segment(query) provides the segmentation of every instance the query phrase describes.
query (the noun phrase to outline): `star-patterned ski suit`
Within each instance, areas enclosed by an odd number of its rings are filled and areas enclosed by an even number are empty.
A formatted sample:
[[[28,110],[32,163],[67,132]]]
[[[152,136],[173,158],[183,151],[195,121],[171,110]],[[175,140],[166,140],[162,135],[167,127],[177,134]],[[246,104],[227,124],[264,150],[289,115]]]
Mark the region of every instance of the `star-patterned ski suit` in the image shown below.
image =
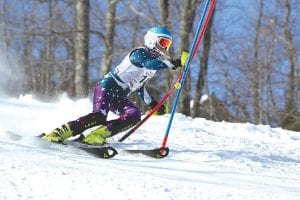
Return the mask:
[[[157,52],[146,47],[140,47],[131,51],[115,69],[107,74],[98,81],[94,89],[93,104],[93,112],[74,121],[69,122],[70,127],[74,135],[80,134],[85,130],[94,126],[102,125],[106,125],[112,136],[131,127],[141,120],[141,111],[126,97],[133,92],[137,92],[138,96],[148,105],[153,101],[152,97],[150,96],[145,87],[145,83],[154,76],[157,70],[162,70],[168,68],[172,68],[175,66],[168,60],[164,59],[162,55]],[[107,116],[109,111],[121,116],[117,119],[107,121]]]

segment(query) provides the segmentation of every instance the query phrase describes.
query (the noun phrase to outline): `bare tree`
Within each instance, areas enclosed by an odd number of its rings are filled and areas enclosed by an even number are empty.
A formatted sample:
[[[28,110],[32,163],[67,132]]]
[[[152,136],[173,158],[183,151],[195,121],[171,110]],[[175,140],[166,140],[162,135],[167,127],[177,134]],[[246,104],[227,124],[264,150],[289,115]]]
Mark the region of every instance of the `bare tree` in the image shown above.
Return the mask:
[[[169,30],[171,30],[171,25],[169,17],[169,11],[170,13],[169,6],[169,0],[159,0],[160,6],[161,25],[162,27],[166,27]],[[165,77],[164,80],[165,81],[164,86],[164,91],[167,91],[170,87],[172,79],[172,72],[168,70],[168,71],[165,72],[164,77]],[[169,109],[170,100],[169,98],[166,103],[166,104]],[[171,49],[170,51],[171,55],[173,51]],[[173,48],[172,46],[171,48]]]
[[[255,27],[254,49],[254,59],[252,68],[253,72],[252,87],[253,95],[253,99],[254,119],[257,124],[263,123],[262,122],[262,93],[261,95],[262,89],[262,70],[261,65],[259,62],[260,38],[259,39],[260,35],[262,21],[264,0],[260,0],[259,6],[258,17]]]
[[[266,30],[263,32],[267,33],[261,37],[269,37],[267,36],[269,33],[270,37],[270,41],[269,43],[265,45],[266,50],[266,54],[264,58],[264,62],[265,68],[264,67],[265,81],[264,79],[266,94],[266,123],[269,124],[275,121],[279,121],[279,117],[277,115],[278,108],[276,106],[275,95],[272,88],[272,82],[273,62],[273,58],[275,50],[276,32],[276,23],[277,19],[271,18],[269,20],[269,26],[265,27]]]
[[[43,78],[44,86],[44,91],[46,96],[50,96],[51,88],[53,85],[52,86],[51,81],[52,74],[51,72],[53,68],[53,60],[54,62],[53,56],[54,46],[54,42],[53,31],[54,33],[53,26],[53,1],[49,1],[48,4],[48,16],[49,14],[48,20],[48,24],[46,38],[47,42],[46,40],[45,59],[45,63],[43,64],[44,70],[44,80]]]
[[[199,117],[200,115],[200,101],[202,94],[203,89],[207,78],[208,63],[209,55],[211,44],[211,35],[212,31],[211,31],[214,15],[215,14],[213,14],[210,21],[208,25],[204,36],[203,49],[203,54],[200,63],[200,68],[199,75],[197,81],[196,90],[195,94],[193,107],[192,112],[193,110],[192,115],[194,117]]]
[[[76,5],[76,26],[77,30],[76,37],[75,51],[76,56],[75,57],[76,61],[75,72],[75,91],[76,97],[83,97],[87,95],[88,89],[88,72],[89,44],[89,4],[89,0],[78,0],[77,4]]]
[[[180,31],[179,36],[180,34],[180,40],[178,50],[179,54],[180,53],[185,50],[189,49],[189,38],[193,25],[194,20],[195,16],[195,12],[198,4],[199,4],[199,0],[185,0],[181,2],[183,3],[182,7],[183,7],[181,14],[180,25]],[[190,87],[190,74],[188,74],[186,80],[186,82],[183,89],[182,90],[181,98],[179,106],[179,112],[180,112],[186,115],[190,115],[191,111],[190,110],[190,99],[191,101],[190,92],[191,88]]]
[[[8,45],[9,47],[8,41],[9,43],[7,29],[8,28],[7,21],[7,2],[6,0],[2,0],[2,17],[0,18],[2,18],[1,22],[2,20],[1,27],[3,32],[2,33],[3,37],[2,35],[2,40],[4,53],[4,57],[5,57],[7,61],[8,59]]]
[[[108,9],[106,13],[106,32],[104,40],[105,47],[104,54],[102,58],[102,63],[101,68],[102,66],[102,74],[105,74],[109,72],[110,70],[112,61],[113,45],[115,30],[115,22],[116,8],[118,1],[119,0],[108,0]]]
[[[285,10],[284,25],[283,24],[284,33],[285,47],[289,62],[290,66],[290,69],[288,77],[288,90],[286,100],[286,110],[288,113],[296,110],[296,104],[297,100],[295,95],[297,91],[295,90],[296,88],[296,75],[297,59],[296,50],[294,49],[292,35],[289,27],[291,11],[291,7],[290,0],[285,0],[284,5]]]
[[[286,53],[289,62],[288,85],[285,100],[285,109],[281,124],[284,128],[300,131],[300,120],[299,111],[300,107],[299,102],[299,87],[298,83],[299,77],[299,68],[297,60],[297,54],[295,49],[290,26],[289,27],[291,15],[291,4],[290,0],[284,0],[284,7],[285,13],[283,25],[283,40]]]

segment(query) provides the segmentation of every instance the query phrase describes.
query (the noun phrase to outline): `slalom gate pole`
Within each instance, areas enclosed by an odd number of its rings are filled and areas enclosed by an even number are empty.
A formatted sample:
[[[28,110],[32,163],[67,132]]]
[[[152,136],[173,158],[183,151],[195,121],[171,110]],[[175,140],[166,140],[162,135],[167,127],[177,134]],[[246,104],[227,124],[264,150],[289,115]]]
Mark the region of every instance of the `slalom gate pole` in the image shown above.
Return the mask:
[[[216,0],[207,0],[204,7],[203,13],[199,22],[197,29],[190,51],[189,57],[183,72],[182,78],[180,81],[180,86],[176,95],[175,99],[168,124],[163,141],[161,146],[161,150],[164,151],[165,150],[168,137],[172,123],[177,106],[182,89],[189,69],[190,64],[194,57],[198,49],[202,39],[205,31],[212,15],[215,6]],[[162,154],[165,152],[161,152]]]

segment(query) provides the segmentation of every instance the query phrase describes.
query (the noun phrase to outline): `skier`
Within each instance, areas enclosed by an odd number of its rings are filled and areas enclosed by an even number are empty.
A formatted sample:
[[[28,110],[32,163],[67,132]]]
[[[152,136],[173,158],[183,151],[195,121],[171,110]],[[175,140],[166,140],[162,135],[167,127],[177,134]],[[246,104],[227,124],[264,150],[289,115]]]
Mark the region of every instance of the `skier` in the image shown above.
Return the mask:
[[[172,42],[171,34],[166,28],[160,27],[153,27],[147,31],[144,37],[144,46],[139,47],[130,51],[119,65],[113,70],[100,79],[96,84],[94,89],[93,104],[93,112],[78,119],[67,123],[45,135],[41,138],[46,141],[57,142],[61,142],[70,137],[78,135],[88,129],[97,126],[101,126],[94,130],[82,140],[83,143],[95,145],[101,145],[106,143],[106,138],[113,136],[118,133],[127,130],[141,120],[141,111],[126,97],[132,92],[136,92],[141,99],[152,109],[157,105],[157,101],[153,99],[147,91],[145,87],[146,82],[154,76],[157,70],[163,70],[168,68],[175,69],[182,66],[180,59],[167,59],[167,54]],[[107,116],[109,111],[117,114],[120,118],[107,121]],[[161,114],[166,113],[164,104],[156,113]]]

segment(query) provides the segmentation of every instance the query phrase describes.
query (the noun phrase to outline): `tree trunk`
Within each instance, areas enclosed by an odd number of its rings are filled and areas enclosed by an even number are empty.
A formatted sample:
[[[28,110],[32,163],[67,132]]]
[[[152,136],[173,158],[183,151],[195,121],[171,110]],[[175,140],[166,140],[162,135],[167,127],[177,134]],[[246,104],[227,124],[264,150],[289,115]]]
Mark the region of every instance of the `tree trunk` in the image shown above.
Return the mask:
[[[273,61],[272,54],[273,56],[275,50],[276,30],[276,24],[275,20],[271,20],[270,27],[271,36],[271,40],[272,42],[267,47],[267,52],[265,59],[266,59],[265,64],[265,82],[266,98],[266,102],[267,114],[266,123],[269,124],[275,121],[275,117],[277,122],[278,120],[279,122],[279,118],[278,116],[274,116],[273,113],[277,113],[278,109],[277,107],[276,109],[276,102],[275,97],[272,86],[272,59]]]
[[[189,37],[193,29],[193,24],[195,16],[195,11],[199,2],[198,0],[184,0],[183,3],[183,8],[181,14],[180,31],[179,36],[180,34],[180,39],[178,51],[180,53],[184,50],[188,50],[189,48]],[[188,73],[186,78],[186,82],[183,87],[180,101],[179,106],[179,112],[184,114],[186,115],[190,115],[190,74]]]
[[[87,96],[88,88],[88,69],[89,47],[89,0],[79,0],[76,5],[76,26],[77,32],[76,30],[75,55],[75,93],[76,97],[83,97]]]
[[[286,112],[289,113],[296,109],[296,100],[295,96],[296,82],[296,73],[297,59],[296,52],[293,46],[293,43],[290,29],[289,28],[289,20],[291,13],[291,7],[290,2],[289,0],[285,0],[285,8],[286,12],[284,24],[284,34],[287,54],[289,61],[290,65],[290,69],[288,77],[288,91],[286,99]]]
[[[7,7],[6,2],[8,1],[4,0],[3,0],[2,5],[3,3],[2,8],[2,15],[3,17],[1,25],[2,26],[1,28],[3,32],[2,34],[3,34],[2,38],[3,46],[4,55],[3,57],[7,60],[9,60],[8,55],[8,40],[7,27],[8,29],[7,25],[7,21],[6,17],[7,13]]]
[[[51,77],[52,73],[51,72],[53,65],[54,60],[53,55],[53,48],[54,44],[53,33],[53,20],[52,1],[49,1],[48,4],[48,16],[49,14],[48,21],[48,28],[46,37],[47,42],[46,51],[46,61],[44,67],[45,68],[44,73],[44,93],[46,97],[49,97],[51,92]]]
[[[253,74],[252,84],[253,96],[253,102],[254,116],[254,120],[256,124],[261,124],[262,122],[262,96],[261,92],[262,88],[262,82],[261,84],[262,78],[262,72],[261,65],[259,62],[259,53],[260,43],[259,38],[261,27],[262,18],[263,10],[263,1],[265,0],[260,0],[259,11],[259,15],[256,24],[255,30],[256,30],[255,34],[254,45],[254,53]]]
[[[166,28],[169,30],[171,30],[171,25],[169,17],[169,11],[170,13],[169,6],[169,0],[159,0],[160,6],[161,25],[161,26]],[[164,92],[166,93],[170,88],[172,84],[173,78],[173,76],[172,71],[168,70],[167,69],[164,73]],[[170,103],[172,102],[172,99],[170,97],[166,102],[167,109],[168,111],[170,107]],[[173,57],[173,45],[172,45],[170,50],[170,57]],[[173,39],[174,41],[174,36]]]
[[[102,60],[102,75],[103,75],[109,72],[111,67],[112,60],[113,46],[114,46],[113,43],[115,31],[115,23],[116,7],[118,0],[108,0],[108,9],[106,15],[106,28],[105,43],[105,47],[104,54]]]
[[[207,71],[208,65],[209,53],[211,45],[211,30],[213,18],[214,14],[213,14],[209,23],[206,30],[204,37],[203,51],[203,55],[201,59],[200,66],[199,74],[196,87],[196,91],[194,101],[192,113],[193,118],[194,117],[199,117],[200,115],[200,101],[202,94],[203,89],[206,82]]]

